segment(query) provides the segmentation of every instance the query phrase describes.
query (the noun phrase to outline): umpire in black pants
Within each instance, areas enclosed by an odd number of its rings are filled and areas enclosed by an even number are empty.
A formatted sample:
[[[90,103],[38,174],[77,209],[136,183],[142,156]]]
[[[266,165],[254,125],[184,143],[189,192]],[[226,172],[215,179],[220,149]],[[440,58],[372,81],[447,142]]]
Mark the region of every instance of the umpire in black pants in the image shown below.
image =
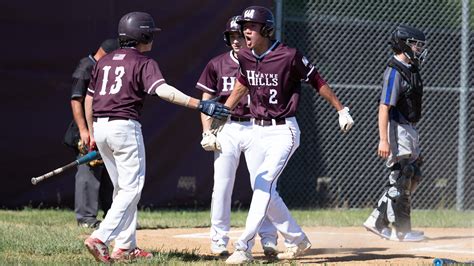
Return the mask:
[[[104,212],[104,218],[112,203],[113,187],[105,166],[101,160],[96,160],[90,163],[78,166],[75,178],[75,212],[78,225],[82,227],[95,228],[99,226],[100,222],[97,217],[99,205]],[[88,152],[88,147],[84,144],[88,144],[90,136],[85,118],[84,107],[84,100],[90,80],[92,70],[97,61],[108,53],[118,48],[118,39],[108,39],[103,42],[97,52],[81,59],[72,76],[73,80],[72,84],[71,105],[74,120],[70,124],[65,136],[64,143],[75,150],[76,156],[82,156]]]

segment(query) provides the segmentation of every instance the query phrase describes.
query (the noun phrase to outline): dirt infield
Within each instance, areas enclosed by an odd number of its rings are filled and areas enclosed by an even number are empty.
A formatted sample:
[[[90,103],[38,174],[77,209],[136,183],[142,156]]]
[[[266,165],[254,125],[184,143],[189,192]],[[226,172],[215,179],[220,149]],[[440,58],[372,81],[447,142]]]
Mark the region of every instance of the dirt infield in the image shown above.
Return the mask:
[[[308,254],[296,260],[297,263],[309,264],[344,265],[426,265],[432,264],[434,258],[447,258],[463,262],[474,260],[474,228],[421,228],[427,237],[427,241],[415,243],[405,243],[389,241],[382,239],[360,227],[348,227],[344,228],[328,227],[305,227],[304,229],[313,245]],[[209,250],[208,228],[189,228],[185,229],[172,229],[138,230],[138,242],[141,247],[164,250],[196,250],[197,254],[210,255]],[[265,262],[259,241],[257,240],[253,252],[255,259]],[[231,232],[231,243],[240,236],[242,229],[234,227]],[[284,249],[283,243],[279,240],[278,246],[280,250]]]

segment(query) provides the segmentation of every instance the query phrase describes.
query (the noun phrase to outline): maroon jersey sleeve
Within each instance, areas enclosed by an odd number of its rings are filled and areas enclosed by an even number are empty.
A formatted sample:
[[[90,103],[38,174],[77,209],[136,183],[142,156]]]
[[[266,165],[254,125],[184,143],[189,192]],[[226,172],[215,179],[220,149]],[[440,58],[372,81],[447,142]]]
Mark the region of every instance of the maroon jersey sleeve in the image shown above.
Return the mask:
[[[161,72],[158,64],[155,60],[149,59],[143,63],[143,67],[141,69],[141,79],[143,83],[143,87],[148,94],[155,94],[155,89],[166,82]]]
[[[214,95],[217,93],[217,79],[218,79],[216,71],[215,72],[213,61],[210,61],[206,66],[201,75],[195,87],[207,93]]]
[[[248,88],[249,87],[248,84],[245,74],[243,73],[241,68],[239,68],[237,79],[240,83]]]
[[[213,58],[207,65],[196,85],[196,88],[216,96],[220,97],[220,102],[224,103],[231,94],[234,87],[239,67],[238,59],[233,55],[232,51],[229,51]],[[233,116],[244,117],[250,117],[249,102],[249,98],[245,95],[240,101],[233,111]]]
[[[320,88],[326,84],[326,82],[320,75],[315,66],[310,63],[309,60],[298,51],[296,51],[293,63],[294,76],[295,75],[303,81],[311,84],[318,92]]]

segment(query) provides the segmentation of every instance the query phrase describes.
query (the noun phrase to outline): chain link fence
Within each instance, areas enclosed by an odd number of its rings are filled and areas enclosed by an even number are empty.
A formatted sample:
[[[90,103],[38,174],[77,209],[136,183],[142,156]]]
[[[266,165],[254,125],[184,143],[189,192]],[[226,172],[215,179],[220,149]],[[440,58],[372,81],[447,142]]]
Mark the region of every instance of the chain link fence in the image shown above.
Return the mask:
[[[388,182],[388,173],[383,160],[377,157],[378,136],[377,115],[383,72],[392,53],[388,43],[388,37],[398,24],[406,24],[422,29],[427,36],[429,53],[422,72],[425,87],[423,117],[418,126],[425,163],[423,167],[424,177],[413,197],[413,208],[422,209],[445,208],[474,209],[474,77],[472,73],[474,62],[474,2],[466,0],[362,0],[358,1],[340,0],[316,1],[283,0],[275,2],[282,7],[281,25],[281,38],[283,42],[302,51],[318,68],[344,104],[349,106],[356,125],[348,135],[339,134],[337,114],[311,87],[304,85],[298,115],[298,120],[302,131],[301,144],[279,181],[279,191],[289,207],[346,207],[350,208],[373,207],[383,192],[383,188]],[[469,71],[462,67],[469,66]]]

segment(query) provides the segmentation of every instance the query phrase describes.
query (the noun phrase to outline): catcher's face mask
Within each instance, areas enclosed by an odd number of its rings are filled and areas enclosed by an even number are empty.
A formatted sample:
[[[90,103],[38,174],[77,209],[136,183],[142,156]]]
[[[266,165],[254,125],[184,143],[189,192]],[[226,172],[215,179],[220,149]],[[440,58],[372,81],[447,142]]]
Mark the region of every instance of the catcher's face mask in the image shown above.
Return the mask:
[[[410,38],[406,40],[406,44],[410,47],[413,53],[413,58],[411,59],[418,61],[418,65],[422,66],[421,65],[426,57],[428,51],[426,48],[426,43],[425,41],[417,40],[413,38]]]

